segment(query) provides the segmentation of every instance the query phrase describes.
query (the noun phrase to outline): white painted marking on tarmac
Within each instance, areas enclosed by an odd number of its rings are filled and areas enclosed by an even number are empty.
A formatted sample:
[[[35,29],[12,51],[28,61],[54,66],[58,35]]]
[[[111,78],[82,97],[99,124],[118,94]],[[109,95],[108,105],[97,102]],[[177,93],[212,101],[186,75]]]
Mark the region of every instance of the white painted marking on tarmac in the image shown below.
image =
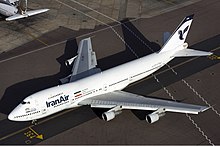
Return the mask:
[[[209,106],[214,113],[218,116],[220,117],[220,115],[218,111],[204,98],[200,93],[199,95],[199,92],[195,90],[196,89],[192,87],[185,79],[181,79],[182,82],[194,93],[208,106]],[[173,73],[178,76],[178,73],[172,68],[167,64],[167,67],[170,68]]]
[[[2,60],[0,62],[1,63],[15,59],[23,56],[28,55],[32,53],[33,53],[49,48],[60,44],[65,43],[68,39],[64,41],[63,41],[50,45],[44,47],[31,51],[15,56],[13,56],[13,57]],[[118,24],[112,25],[112,26],[105,23],[105,24],[107,27],[91,32],[86,34],[82,34],[82,35],[75,37],[77,38],[75,39],[80,38],[87,36],[94,35],[96,33],[107,30],[108,29],[113,29],[113,28],[118,26],[122,24]],[[132,23],[132,21],[136,21],[141,18],[137,18],[135,19],[130,20]],[[128,48],[132,48],[126,43],[124,42],[126,41],[123,41]],[[68,7],[72,7],[67,5],[66,5]],[[102,22],[100,21],[100,23],[104,23]],[[115,35],[119,35],[119,36],[121,35],[117,34]],[[134,51],[131,52],[135,53]],[[114,31],[114,32],[118,33],[115,31]],[[121,40],[123,39],[121,38],[120,38]]]
[[[198,124],[191,118],[192,117],[187,114],[185,114],[186,116],[196,128],[202,135],[209,143],[209,144],[213,145],[215,144],[211,141],[210,137],[209,139],[206,133],[205,135],[205,133],[198,125]],[[172,94],[171,94],[167,88],[163,86],[157,77],[153,74],[154,78],[163,88],[163,90],[167,93],[169,97],[171,97],[172,100],[176,101],[176,100]]]
[[[44,47],[31,51],[15,56],[13,56],[13,57],[2,60],[0,62],[1,63],[15,59],[23,56],[28,55],[32,53],[33,53],[49,48],[60,44],[65,43],[68,39],[64,41],[63,41],[50,45]],[[110,25],[107,27],[94,31],[86,34],[82,34],[82,35],[76,37],[76,39],[81,38],[87,36],[94,35],[96,33],[107,30],[107,29],[111,29],[120,25],[121,24],[118,24],[114,25],[110,26]],[[131,21],[135,21],[139,19],[133,19],[135,20],[131,20]],[[69,39],[71,39],[70,37]]]
[[[100,12],[85,5],[79,2],[74,0],[69,0],[81,6],[86,8],[99,14],[111,20],[120,24],[121,24],[121,22],[113,18],[109,17],[109,16],[104,14]]]
[[[110,25],[102,21],[101,21],[94,17],[79,10],[69,5],[58,0],[55,0],[59,3],[65,5],[65,6],[70,8],[71,9],[72,9],[88,17],[93,19],[98,22],[103,24],[104,25],[105,25],[111,28],[112,30],[119,38],[131,51],[138,59],[138,56],[135,52],[125,41],[115,29]],[[81,4],[81,5],[85,7],[85,5]],[[94,11],[94,10],[90,8],[90,9]],[[120,21],[119,23],[121,24]],[[87,6],[86,8],[88,8]]]
[[[50,47],[58,45],[63,43],[67,41],[63,41],[61,42],[60,42],[50,45],[44,47],[31,51],[18,55],[17,56],[13,56],[13,57],[2,60],[0,62],[1,63],[14,59],[20,57],[30,54],[36,52],[46,49]]]
[[[211,108],[211,110],[215,112],[215,114],[217,114],[220,118],[220,115],[218,111],[209,103],[208,102],[203,96],[202,98],[202,95],[197,92],[186,80],[182,79],[182,82],[191,89],[193,93],[194,93],[201,99],[202,99],[203,102]]]
[[[204,132],[198,125],[191,117],[191,115],[190,117],[187,113],[186,115],[188,118],[192,123],[199,131],[202,135],[204,138],[205,136],[205,138],[209,143],[210,144],[213,146],[216,144],[212,143],[211,139],[209,138],[208,137]]]

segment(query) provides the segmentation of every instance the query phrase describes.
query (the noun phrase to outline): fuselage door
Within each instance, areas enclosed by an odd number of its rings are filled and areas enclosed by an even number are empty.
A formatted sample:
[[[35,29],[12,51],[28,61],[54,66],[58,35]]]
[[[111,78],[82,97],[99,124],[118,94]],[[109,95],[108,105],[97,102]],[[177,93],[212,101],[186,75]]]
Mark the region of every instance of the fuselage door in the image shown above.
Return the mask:
[[[103,89],[103,91],[107,91],[108,89],[108,85],[106,84],[104,84]]]
[[[39,101],[37,100],[35,100],[36,108],[38,109],[39,107],[42,114],[46,114],[47,112],[47,108],[44,104],[44,102],[40,103],[43,105],[39,105]]]
[[[47,111],[46,107],[42,107],[41,109],[41,113],[44,114],[48,113],[47,112]]]

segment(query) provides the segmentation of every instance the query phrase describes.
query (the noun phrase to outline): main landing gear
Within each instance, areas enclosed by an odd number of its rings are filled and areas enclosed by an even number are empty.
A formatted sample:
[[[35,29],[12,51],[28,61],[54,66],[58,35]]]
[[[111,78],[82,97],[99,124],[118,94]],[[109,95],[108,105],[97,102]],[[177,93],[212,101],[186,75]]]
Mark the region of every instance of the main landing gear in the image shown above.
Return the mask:
[[[32,125],[37,125],[37,123],[38,125],[37,120],[32,120],[31,124],[32,122]]]

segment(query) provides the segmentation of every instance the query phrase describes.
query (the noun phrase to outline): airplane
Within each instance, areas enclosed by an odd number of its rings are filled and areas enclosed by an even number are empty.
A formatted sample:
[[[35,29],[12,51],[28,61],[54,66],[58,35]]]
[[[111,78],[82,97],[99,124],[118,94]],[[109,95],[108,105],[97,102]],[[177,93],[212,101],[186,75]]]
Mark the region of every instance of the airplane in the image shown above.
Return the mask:
[[[181,113],[196,114],[203,112],[210,108],[210,107],[184,103],[162,99],[151,98],[123,91],[121,91],[130,84],[140,80],[150,75],[165,65],[176,57],[201,56],[207,56],[213,54],[210,52],[200,51],[188,48],[188,45],[185,40],[193,20],[193,15],[189,15],[183,19],[183,20],[177,28],[159,51],[143,57],[103,71],[95,66],[97,66],[96,54],[92,49],[91,38],[87,38],[80,41],[78,49],[77,56],[65,61],[66,65],[72,67],[71,74],[68,76],[60,80],[62,84],[35,93],[27,97],[8,115],[8,119],[12,121],[32,121],[33,124],[39,119],[46,117],[61,111],[67,109],[88,105],[92,108],[106,108],[108,111],[102,113],[101,118],[106,121],[109,121],[113,119],[124,110],[133,109],[150,111],[151,113],[146,115],[146,121],[149,123],[153,123],[159,120],[159,118],[165,115],[165,112],[172,112]]]
[[[8,21],[16,20],[19,19],[24,18],[35,15],[46,12],[50,9],[43,9],[27,11],[27,0],[0,0],[0,14],[7,17],[5,20]]]

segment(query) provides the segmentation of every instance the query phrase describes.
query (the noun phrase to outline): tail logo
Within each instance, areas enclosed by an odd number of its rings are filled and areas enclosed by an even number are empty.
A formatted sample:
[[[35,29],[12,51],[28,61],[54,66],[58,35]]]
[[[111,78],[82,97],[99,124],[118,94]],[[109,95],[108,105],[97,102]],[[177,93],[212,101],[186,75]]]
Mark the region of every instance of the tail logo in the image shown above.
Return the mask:
[[[183,36],[186,31],[187,33],[187,31],[189,27],[189,24],[184,30],[180,30],[178,31],[179,37],[180,40],[184,40]]]

